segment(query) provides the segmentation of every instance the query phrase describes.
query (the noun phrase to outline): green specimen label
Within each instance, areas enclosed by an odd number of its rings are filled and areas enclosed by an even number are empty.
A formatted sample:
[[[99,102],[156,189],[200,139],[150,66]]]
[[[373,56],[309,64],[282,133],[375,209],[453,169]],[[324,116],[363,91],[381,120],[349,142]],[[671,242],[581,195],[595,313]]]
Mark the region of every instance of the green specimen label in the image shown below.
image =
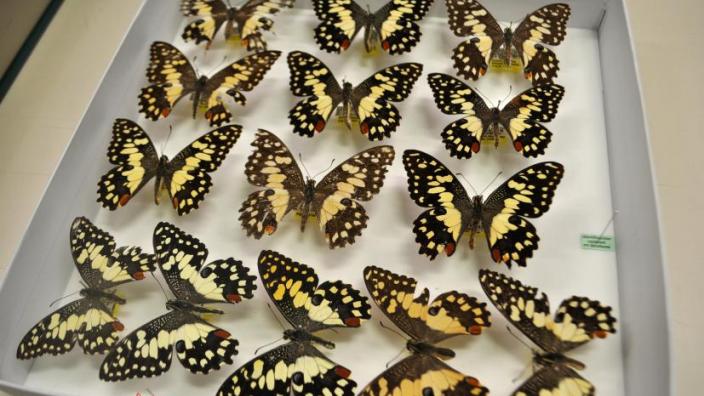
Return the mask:
[[[581,244],[582,249],[590,250],[613,251],[615,250],[615,237],[608,235],[601,235],[582,234],[580,238]]]

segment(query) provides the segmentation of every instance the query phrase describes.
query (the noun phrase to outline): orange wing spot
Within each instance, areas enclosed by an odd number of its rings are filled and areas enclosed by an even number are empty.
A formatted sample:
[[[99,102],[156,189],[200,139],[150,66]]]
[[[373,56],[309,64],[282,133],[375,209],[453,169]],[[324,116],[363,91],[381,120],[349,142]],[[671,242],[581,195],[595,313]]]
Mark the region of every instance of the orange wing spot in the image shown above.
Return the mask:
[[[179,202],[177,198],[175,196],[172,200],[172,204],[174,209],[178,209],[179,205]]]
[[[264,232],[268,235],[272,235],[276,230],[276,226],[271,225],[267,225],[269,226],[264,227]]]
[[[315,130],[318,132],[322,132],[326,125],[326,122],[323,120],[319,120],[315,125]]]
[[[594,336],[599,338],[602,339],[606,338],[608,334],[606,331],[600,330],[598,330],[594,332],[593,333]]]
[[[492,250],[492,257],[494,261],[498,263],[501,259],[501,253],[499,249],[495,248],[493,249]]]
[[[382,48],[386,51],[388,51],[390,49],[390,45],[388,41],[389,40],[384,40],[382,43]]]
[[[482,327],[477,325],[474,325],[469,328],[469,333],[472,335],[480,335],[482,332]]]
[[[124,194],[126,195],[121,196],[118,203],[120,207],[125,206],[129,201],[131,199],[131,195],[127,194]]]
[[[473,377],[467,377],[466,380],[466,382],[475,387],[477,387],[481,386],[480,382],[475,378]]]
[[[142,280],[146,277],[145,276],[144,272],[140,272],[142,271],[138,272],[137,272],[132,275],[133,279],[138,280]]]
[[[445,254],[449,257],[450,256],[455,252],[456,248],[456,247],[455,243],[449,243],[445,245],[444,250]]]
[[[363,122],[360,126],[361,133],[365,135],[369,133],[369,127],[367,123],[365,122]]]
[[[357,317],[352,317],[344,320],[344,323],[349,327],[359,327],[361,323],[361,320]]]
[[[237,294],[228,294],[226,297],[226,299],[230,302],[234,303],[238,303],[241,302],[241,296]]]
[[[514,147],[517,152],[519,152],[523,150],[523,145],[520,141],[516,141],[515,143],[514,141]]]
[[[480,148],[480,143],[478,142],[473,142],[471,148],[472,152],[477,153],[479,152]]]
[[[340,45],[343,50],[346,50],[350,45],[350,41],[349,39],[344,39]]]
[[[241,45],[245,47],[247,47],[249,43],[249,40],[247,39],[242,39],[241,41]]]
[[[524,77],[529,80],[532,80],[533,76],[532,72],[526,71],[528,72],[524,72]]]
[[[339,376],[346,379],[351,375],[351,371],[348,369],[342,366],[339,366],[339,365],[334,368],[335,373]]]
[[[169,108],[163,108],[161,112],[161,116],[165,118],[166,117],[168,117],[171,111],[171,109]]]
[[[485,67],[481,67],[480,70],[480,75],[483,76],[486,74],[487,70],[487,68]]]
[[[211,120],[213,117],[213,113],[210,111],[206,111],[205,116],[205,117],[207,120]]]
[[[219,329],[214,332],[214,334],[215,336],[222,339],[225,339],[230,337],[230,333],[224,330],[220,329]]]
[[[116,321],[112,323],[112,328],[113,326],[114,331],[122,331],[124,330],[124,326],[121,322],[117,321]]]

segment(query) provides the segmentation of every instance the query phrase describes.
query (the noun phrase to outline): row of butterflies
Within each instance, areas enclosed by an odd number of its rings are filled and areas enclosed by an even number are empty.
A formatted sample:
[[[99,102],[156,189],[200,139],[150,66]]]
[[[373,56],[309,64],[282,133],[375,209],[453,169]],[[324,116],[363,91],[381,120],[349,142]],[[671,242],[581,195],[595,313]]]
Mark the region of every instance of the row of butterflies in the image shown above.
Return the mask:
[[[429,208],[414,221],[413,231],[420,246],[419,252],[433,259],[439,254],[452,255],[461,236],[469,231],[471,248],[476,233],[484,232],[493,261],[523,266],[538,246],[539,238],[534,227],[526,218],[539,217],[549,209],[555,191],[564,173],[563,165],[555,162],[541,162],[521,170],[502,184],[485,200],[480,196],[470,197],[455,175],[437,159],[421,151],[405,150],[403,157],[410,196],[420,207]],[[254,148],[245,165],[245,174],[249,183],[262,188],[250,194],[241,206],[239,219],[247,235],[257,239],[274,233],[285,216],[292,210],[301,214],[301,228],[303,232],[310,216],[314,216],[331,249],[352,244],[366,226],[369,216],[361,203],[372,199],[382,188],[387,171],[396,156],[392,146],[382,145],[365,150],[342,162],[319,181],[304,176],[292,153],[280,139],[268,131],[259,130],[252,144]],[[108,151],[109,161],[115,166],[98,182],[98,202],[112,210],[125,205],[152,178],[156,178],[154,198],[157,204],[162,190],[167,190],[173,206],[180,215],[198,207],[212,186],[212,180],[208,173],[216,170],[240,135],[241,127],[237,125],[224,126],[209,132],[194,141],[169,161],[164,155],[160,159],[149,137],[135,122],[118,118],[113,125],[113,135]]]
[[[291,109],[288,117],[295,133],[309,138],[325,129],[329,119],[338,107],[347,127],[351,129],[353,120],[359,123],[359,131],[372,141],[390,137],[397,129],[402,118],[397,108],[391,102],[405,101],[424,69],[421,63],[401,63],[380,70],[355,87],[349,82],[339,83],[329,68],[315,56],[299,51],[291,51],[287,57],[290,74],[290,88],[293,94],[304,98]],[[490,108],[476,91],[457,78],[442,73],[430,73],[427,78],[438,107],[444,114],[464,116],[443,129],[442,136],[443,142],[452,155],[459,158],[468,158],[479,151],[482,138],[494,137],[498,143],[498,136],[504,130],[510,137],[516,150],[526,157],[534,157],[543,154],[551,139],[551,133],[540,123],[554,120],[565,89],[560,85],[549,83],[536,86],[517,95],[502,108]],[[281,51],[267,51],[247,56],[233,63],[210,77],[198,76],[184,54],[171,44],[155,41],[150,47],[150,62],[146,75],[151,85],[142,89],[139,98],[139,110],[146,118],[155,121],[169,116],[174,106],[185,96],[192,99],[192,113],[194,120],[201,104],[206,108],[205,115],[211,126],[219,126],[230,121],[232,117],[223,100],[227,95],[243,106],[247,101],[242,93],[254,89],[281,55]]]
[[[86,286],[80,291],[82,298],[65,305],[36,324],[21,340],[17,352],[18,359],[31,359],[46,354],[58,355],[70,351],[78,341],[86,354],[107,354],[99,370],[100,380],[112,381],[161,375],[169,369],[174,349],[181,364],[194,373],[207,373],[232,363],[239,343],[230,333],[207,322],[201,315],[224,313],[204,305],[216,303],[236,303],[253,297],[256,279],[241,262],[231,258],[206,263],[208,250],[202,242],[171,224],[162,221],[155,227],[153,238],[155,255],[145,253],[138,247],[116,247],[113,237],[80,216],[71,224],[70,245],[75,264]],[[351,286],[340,281],[320,282],[313,269],[276,252],[266,250],[261,252],[257,264],[262,283],[272,301],[292,327],[284,331],[285,344],[256,357],[236,370],[219,388],[217,395],[353,395],[356,384],[350,377],[350,370],[328,359],[317,347],[333,348],[335,344],[316,335],[318,331],[336,328],[355,328],[371,318],[371,308],[365,296]],[[416,295],[416,279],[371,266],[364,268],[364,280],[372,299],[390,320],[409,337],[406,346],[410,355],[382,373],[361,391],[360,395],[486,395],[489,391],[475,378],[458,372],[442,361],[455,356],[454,351],[435,345],[455,335],[478,335],[492,324],[485,302],[456,291],[442,293],[430,301],[428,288]],[[481,287],[499,311],[542,350],[534,352],[533,361],[540,367],[513,395],[534,396],[547,394],[594,395],[594,386],[573,370],[585,368],[584,364],[563,354],[595,338],[603,338],[616,331],[610,307],[589,298],[573,296],[563,301],[553,319],[545,294],[508,276],[488,270],[479,270]],[[114,293],[114,287],[141,278],[158,267],[175,298],[165,303],[169,312],[151,321],[119,340],[117,334],[125,328],[113,315],[110,307],[126,301]]]
[[[476,80],[487,72],[491,60],[497,58],[510,66],[514,57],[522,62],[525,77],[537,85],[554,79],[559,69],[559,63],[553,51],[542,44],[557,46],[565,39],[566,25],[571,13],[570,5],[559,3],[545,6],[526,16],[514,30],[510,27],[504,29],[485,7],[475,0],[445,0],[450,30],[456,35],[470,38],[454,48],[452,58],[457,72],[465,78]],[[411,51],[420,40],[421,30],[417,24],[425,15],[434,0],[391,0],[374,12],[367,11],[353,0],[312,0],[314,11],[321,22],[314,30],[315,41],[321,49],[331,53],[340,53],[348,48],[360,31],[364,29],[364,45],[367,52],[371,52],[379,46],[393,56]],[[263,38],[263,32],[272,29],[273,23],[270,16],[283,8],[293,7],[295,0],[249,0],[239,8],[230,7],[222,0],[182,0],[181,11],[185,16],[198,18],[186,26],[181,38],[198,44],[206,42],[206,49],[210,46],[223,25],[225,39],[239,36],[243,46],[252,51],[266,51],[267,45]]]

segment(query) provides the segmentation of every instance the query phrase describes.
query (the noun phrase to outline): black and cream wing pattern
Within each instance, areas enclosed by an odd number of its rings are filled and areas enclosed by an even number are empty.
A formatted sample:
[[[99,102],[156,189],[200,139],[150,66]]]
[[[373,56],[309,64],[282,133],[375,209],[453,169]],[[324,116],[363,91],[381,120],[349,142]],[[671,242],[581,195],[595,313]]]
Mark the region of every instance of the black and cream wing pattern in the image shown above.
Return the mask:
[[[118,333],[124,329],[124,325],[113,316],[113,305],[124,304],[125,300],[111,292],[117,286],[135,280],[142,280],[146,273],[155,270],[156,263],[153,255],[143,253],[139,247],[130,246],[116,247],[114,239],[109,233],[97,227],[84,217],[78,217],[73,221],[70,231],[70,245],[74,263],[86,287],[81,292],[81,298],[63,306],[34,325],[20,341],[16,355],[18,359],[32,359],[46,354],[57,355],[69,352],[78,343],[86,354],[104,354],[118,341]]]
[[[150,85],[142,89],[139,95],[139,112],[152,121],[168,117],[178,102],[187,95],[192,102],[192,115],[195,120],[200,104],[206,108],[205,115],[211,126],[219,126],[230,121],[232,115],[225,105],[224,100],[229,97],[236,103],[244,106],[247,100],[243,93],[254,89],[280,56],[281,51],[264,51],[246,56],[230,64],[210,77],[197,75],[193,67],[183,53],[170,44],[163,42],[154,42],[150,48],[150,60],[147,75]]]
[[[312,268],[273,251],[261,251],[258,261],[259,272],[265,289],[279,311],[294,328],[285,332],[284,337],[290,342],[256,357],[233,373],[221,386],[217,394],[221,396],[247,395],[268,396],[297,394],[302,395],[322,395],[353,396],[356,384],[350,377],[350,370],[332,361],[316,348],[315,343],[331,348],[334,344],[312,335],[317,331],[334,328],[357,328],[362,322],[371,318],[369,304],[359,291],[340,281],[327,281],[320,283],[317,276]]]
[[[454,354],[449,350],[440,348],[436,349],[435,344],[452,337],[462,335],[480,335],[483,329],[491,326],[491,318],[485,303],[463,293],[453,291],[442,293],[430,301],[427,287],[420,294],[416,295],[417,280],[374,266],[367,266],[364,271],[365,284],[377,306],[397,327],[410,337],[409,344],[416,351],[386,370],[370,382],[360,394],[366,396],[396,395],[419,396],[428,394],[453,396],[468,395],[485,395],[489,392],[476,378],[464,375],[451,367],[435,356],[435,352],[444,353],[446,358]]]
[[[442,73],[433,73],[428,76],[428,81],[433,93],[436,105],[443,113],[453,115],[462,115],[462,118],[446,126],[441,133],[443,143],[453,157],[460,158],[470,158],[481,149],[482,138],[499,130],[505,131],[509,136],[515,150],[527,158],[542,155],[552,139],[552,134],[542,123],[552,121],[556,115],[565,90],[561,85],[545,84],[531,88],[517,95],[501,109],[490,109],[476,91],[457,78]]]
[[[320,48],[330,53],[339,53],[347,49],[360,31],[364,29],[364,43],[366,51],[370,52],[379,45],[383,50],[395,55],[406,53],[418,44],[421,36],[420,28],[416,22],[424,18],[433,0],[392,0],[387,2],[380,8],[373,13],[365,9],[353,0],[313,0],[314,11],[321,22],[315,29],[314,34],[315,39]]]
[[[205,308],[201,304],[228,303],[237,303],[244,299],[251,299],[256,286],[256,277],[248,273],[249,269],[239,261],[232,258],[217,260],[206,263],[208,252],[207,247],[198,239],[167,222],[160,222],[155,229],[153,239],[159,267],[175,299],[166,302],[170,311],[145,324],[125,337],[111,349],[101,365],[100,378],[106,381],[119,381],[134,378],[158,376],[169,370],[174,350],[181,364],[193,373],[207,373],[233,362],[233,357],[237,352],[238,341],[227,331],[211,324],[199,315],[206,313],[220,314],[223,312]]]
[[[125,206],[152,178],[156,179],[154,200],[158,204],[162,187],[166,189],[171,202],[179,215],[184,215],[197,208],[212,186],[212,180],[209,174],[217,170],[241,134],[241,125],[227,125],[208,132],[185,147],[171,161],[164,157],[160,158],[152,141],[143,129],[135,122],[125,119],[116,119],[113,125],[112,139],[108,148],[108,160],[114,167],[103,176],[98,183],[98,201],[105,207],[112,210]]]
[[[292,154],[282,141],[268,131],[260,130],[252,144],[255,148],[245,167],[245,173],[250,183],[264,189],[251,193],[240,209],[240,221],[247,234],[259,239],[265,234],[270,235],[274,233],[285,215],[294,209],[302,214],[301,229],[304,230],[310,214],[317,216],[319,228],[324,234],[330,248],[342,247],[353,243],[367,225],[368,215],[361,203],[372,199],[380,190],[383,185],[387,169],[394,159],[394,149],[390,146],[379,146],[361,152],[351,157],[332,170],[317,184],[311,179],[305,180]]]
[[[563,165],[555,162],[543,162],[528,167],[518,172],[501,185],[484,200],[479,195],[470,199],[466,191],[454,174],[435,158],[421,151],[406,150],[403,159],[408,178],[408,187],[411,198],[419,206],[429,208],[414,221],[413,231],[420,246],[419,253],[434,259],[440,252],[450,256],[456,251],[457,243],[465,232],[470,232],[470,247],[473,247],[473,236],[479,232],[484,232],[492,259],[496,262],[502,262],[510,266],[513,262],[523,267],[537,248],[539,239],[535,227],[526,219],[539,217],[549,209],[556,189],[564,173]]]
[[[544,394],[595,395],[595,387],[574,370],[585,368],[583,363],[564,356],[565,353],[596,338],[605,338],[610,333],[616,333],[616,319],[612,314],[612,308],[587,297],[573,296],[566,299],[561,303],[554,316],[551,316],[548,298],[546,294],[511,277],[493,271],[482,269],[480,273],[480,282],[485,292],[495,306],[512,324],[542,350],[535,353],[533,360],[541,367],[512,394],[518,396],[538,396]]]

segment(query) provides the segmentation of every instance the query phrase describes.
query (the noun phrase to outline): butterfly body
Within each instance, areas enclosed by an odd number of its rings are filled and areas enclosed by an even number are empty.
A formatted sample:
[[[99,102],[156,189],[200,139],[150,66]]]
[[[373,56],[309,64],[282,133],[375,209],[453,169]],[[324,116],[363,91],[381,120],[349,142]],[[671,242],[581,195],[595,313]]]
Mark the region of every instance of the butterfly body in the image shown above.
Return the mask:
[[[293,343],[305,344],[309,344],[314,343],[322,346],[328,349],[334,349],[335,344],[320,337],[316,336],[312,334],[302,327],[300,327],[293,329],[285,329],[283,338],[292,342]]]
[[[575,359],[566,356],[562,353],[556,352],[547,352],[533,351],[533,361],[536,365],[545,367],[546,366],[564,365],[572,367],[573,369],[582,370],[586,368],[585,364]]]
[[[438,347],[430,343],[424,341],[420,341],[413,339],[409,339],[406,346],[407,350],[415,354],[423,354],[433,356],[440,356],[444,358],[452,358],[456,356],[455,352],[448,348]]]

